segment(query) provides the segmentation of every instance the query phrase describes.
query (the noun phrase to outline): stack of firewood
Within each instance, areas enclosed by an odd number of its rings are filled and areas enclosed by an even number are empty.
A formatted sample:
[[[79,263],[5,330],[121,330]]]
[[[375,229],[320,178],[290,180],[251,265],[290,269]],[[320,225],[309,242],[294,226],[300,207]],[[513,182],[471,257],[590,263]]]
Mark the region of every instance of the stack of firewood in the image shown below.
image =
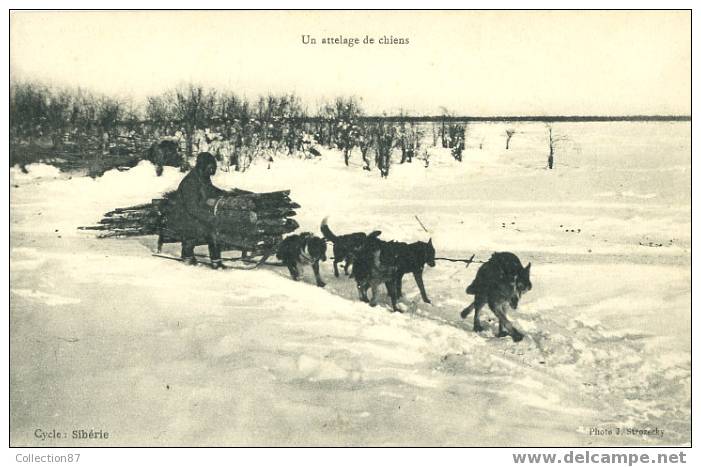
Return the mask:
[[[300,206],[291,200],[288,191],[282,191],[267,193],[253,193],[240,190],[233,190],[218,198],[210,200],[208,203],[215,220],[213,233],[220,244],[238,249],[253,250],[262,245],[273,245],[279,242],[283,234],[296,230],[299,226],[293,217]],[[177,230],[169,225],[168,216],[177,201],[171,192],[149,203],[125,208],[118,208],[105,214],[98,225],[83,227],[79,229],[101,231],[98,238],[154,235],[159,235],[159,244],[179,241]]]
[[[261,244],[273,244],[279,242],[283,234],[291,232],[297,229],[299,225],[292,217],[296,215],[295,209],[301,207],[289,198],[289,191],[282,191],[267,193],[254,193],[234,191],[215,200],[212,209],[215,219],[215,229],[218,240],[221,244],[239,246],[252,249]]]

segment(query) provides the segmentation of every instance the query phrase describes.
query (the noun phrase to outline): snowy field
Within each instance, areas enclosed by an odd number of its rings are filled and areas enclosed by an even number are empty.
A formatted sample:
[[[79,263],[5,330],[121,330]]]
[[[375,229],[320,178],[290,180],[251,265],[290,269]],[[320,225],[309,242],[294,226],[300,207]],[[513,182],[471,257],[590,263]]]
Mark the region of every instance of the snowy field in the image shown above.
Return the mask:
[[[247,173],[217,173],[216,185],[262,191],[291,188],[291,197],[302,205],[297,218],[303,230],[317,232],[325,215],[335,233],[382,230],[382,238],[409,241],[433,239],[439,257],[487,259],[492,251],[511,251],[532,265],[532,289],[510,316],[528,336],[520,343],[494,337],[497,321],[487,309],[481,318],[490,324],[480,335],[472,332],[472,319],[461,321],[458,312],[470,302],[464,291],[479,266],[439,261],[423,275],[432,305],[422,303],[411,274],[404,279],[403,313],[391,313],[385,293],[377,309],[358,301],[352,280],[333,277],[330,260],[321,266],[326,289],[315,288],[310,269],[302,282],[292,282],[285,268],[265,266],[253,271],[215,271],[153,257],[155,237],[99,240],[76,227],[95,223],[109,209],[147,202],[176,187],[183,174],[169,167],[159,179],[147,162],[127,172],[112,171],[97,179],[59,173],[50,166],[31,165],[27,174],[11,169],[11,445],[164,446],[191,445],[413,445],[518,446],[677,445],[690,443],[691,355],[690,304],[690,123],[555,123],[554,131],[569,138],[556,150],[554,171],[546,170],[547,132],[543,124],[512,125],[517,130],[506,152],[503,124],[470,125],[463,163],[455,162],[445,150],[432,148],[429,168],[420,161],[392,167],[388,180],[361,169],[359,153],[346,168],[339,152],[327,151],[316,161],[278,157],[272,165],[256,164]],[[108,440],[74,440],[70,434],[77,429],[108,431]],[[64,432],[69,439],[40,440],[35,430]],[[657,430],[646,436],[627,429]],[[178,245],[167,245],[166,251],[177,255]],[[431,233],[425,233],[414,217],[418,216]]]

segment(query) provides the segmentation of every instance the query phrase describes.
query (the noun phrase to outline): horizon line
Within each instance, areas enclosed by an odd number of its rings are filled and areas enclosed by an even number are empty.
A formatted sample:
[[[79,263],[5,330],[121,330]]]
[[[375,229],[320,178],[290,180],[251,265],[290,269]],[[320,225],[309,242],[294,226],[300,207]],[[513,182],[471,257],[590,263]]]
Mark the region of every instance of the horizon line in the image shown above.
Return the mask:
[[[381,121],[400,122],[484,122],[542,122],[546,123],[567,122],[691,122],[691,115],[621,115],[615,116],[593,115],[548,116],[541,115],[511,116],[467,116],[445,115],[425,115],[421,116],[411,115],[364,115],[355,117],[356,121],[377,122]],[[298,117],[276,117],[280,120],[308,122],[332,121],[335,119],[321,116],[300,116]],[[207,121],[211,123],[223,123],[237,120],[237,118],[223,118],[219,116],[214,116]],[[136,122],[149,124],[154,123],[151,119],[141,119]],[[168,123],[180,123],[179,119],[168,120]],[[127,120],[121,119],[116,124],[127,124]],[[256,116],[252,115],[251,120],[258,120]]]
[[[544,122],[590,122],[623,121],[691,121],[691,115],[673,115],[647,114],[641,115],[534,115],[506,116],[501,115],[493,116],[426,115],[424,116],[402,115],[395,115],[381,116],[371,115],[359,117],[364,120],[418,121],[487,121],[517,122],[521,121]]]

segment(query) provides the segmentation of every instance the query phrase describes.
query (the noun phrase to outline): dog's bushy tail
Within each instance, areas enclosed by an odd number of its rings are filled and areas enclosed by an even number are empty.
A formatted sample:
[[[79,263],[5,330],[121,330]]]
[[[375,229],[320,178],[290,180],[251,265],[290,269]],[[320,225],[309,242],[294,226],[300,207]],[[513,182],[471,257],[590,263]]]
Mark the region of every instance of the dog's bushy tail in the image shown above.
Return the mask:
[[[321,231],[323,235],[324,238],[334,243],[337,241],[338,237],[332,232],[328,226],[327,221],[328,217],[326,217],[322,220],[321,227]]]

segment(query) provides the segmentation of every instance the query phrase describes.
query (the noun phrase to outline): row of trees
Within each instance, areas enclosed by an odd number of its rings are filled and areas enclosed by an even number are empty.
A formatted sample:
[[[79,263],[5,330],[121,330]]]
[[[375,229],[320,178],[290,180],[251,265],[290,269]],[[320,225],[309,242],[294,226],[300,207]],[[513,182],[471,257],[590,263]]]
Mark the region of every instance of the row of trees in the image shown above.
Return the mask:
[[[255,101],[230,92],[222,92],[193,85],[183,86],[146,99],[144,105],[95,94],[79,89],[57,89],[34,83],[25,82],[12,84],[10,96],[11,141],[30,144],[39,138],[50,141],[55,149],[69,142],[90,151],[104,151],[120,138],[129,139],[136,153],[165,137],[176,137],[181,141],[184,154],[188,157],[201,148],[200,140],[219,139],[227,149],[222,156],[238,170],[244,170],[251,161],[263,154],[308,152],[312,143],[341,150],[347,166],[354,151],[359,151],[366,170],[371,170],[371,155],[382,177],[388,177],[394,151],[401,152],[400,163],[410,163],[419,156],[428,167],[429,158],[427,148],[421,147],[425,140],[424,127],[407,120],[392,121],[367,118],[360,99],[340,97],[318,107],[312,115],[296,94],[259,96]],[[446,119],[433,125],[433,145],[448,148],[455,160],[462,161],[468,130],[467,124]],[[506,131],[506,150],[515,132],[512,128]],[[550,151],[552,155],[556,141],[551,135]],[[442,115],[449,117],[450,113],[445,108]]]
[[[24,83],[11,86],[9,109],[11,124],[11,137],[15,140],[23,138],[31,142],[35,138],[50,137],[54,146],[61,146],[65,134],[69,131],[82,135],[88,135],[113,131],[119,123],[136,125],[140,121],[140,116],[133,105],[107,96],[96,95],[80,89],[70,90],[64,89],[56,90],[40,84],[30,83]]]
[[[263,154],[284,151],[290,154],[306,150],[313,141],[324,146],[340,149],[348,166],[353,150],[360,149],[365,169],[370,170],[372,151],[375,155],[375,164],[383,177],[388,176],[392,150],[401,148],[401,162],[411,162],[419,150],[421,135],[414,123],[366,122],[360,99],[341,97],[318,107],[312,116],[298,97],[292,94],[262,96],[252,101],[238,95],[190,85],[147,98],[144,106],[138,107],[130,103],[76,89],[55,89],[36,83],[15,83],[11,88],[10,104],[11,136],[13,142],[31,144],[40,139],[50,139],[53,148],[60,148],[67,143],[73,143],[89,152],[104,151],[121,137],[144,140],[145,147],[165,137],[175,137],[183,140],[183,152],[188,157],[201,148],[201,139],[220,138],[228,145],[227,163],[231,162],[237,170],[245,170],[250,161]]]

